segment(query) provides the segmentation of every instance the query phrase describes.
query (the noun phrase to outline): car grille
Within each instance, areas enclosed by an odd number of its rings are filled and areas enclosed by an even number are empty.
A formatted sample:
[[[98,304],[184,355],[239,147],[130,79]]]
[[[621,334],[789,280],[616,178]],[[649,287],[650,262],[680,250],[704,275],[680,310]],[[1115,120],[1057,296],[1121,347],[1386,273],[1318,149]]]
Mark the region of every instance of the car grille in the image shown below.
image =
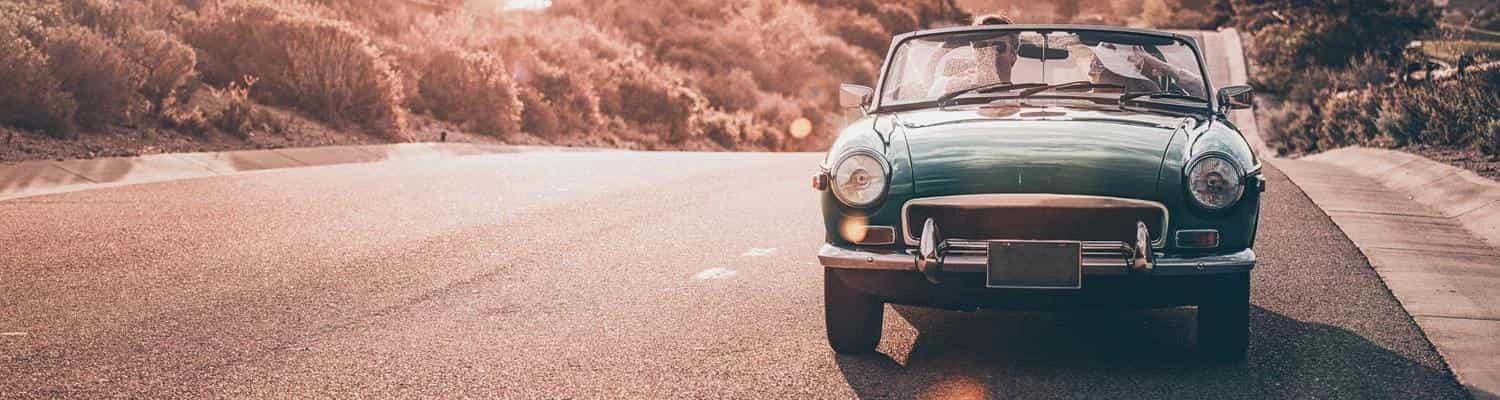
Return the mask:
[[[975,240],[1065,240],[1132,243],[1135,239],[1137,221],[1144,222],[1154,243],[1159,242],[1167,222],[1167,213],[1161,204],[1148,201],[1105,197],[1054,195],[967,195],[916,199],[907,203],[903,212],[907,243],[916,243],[925,220],[932,217],[944,238]]]
[[[1135,254],[1130,244],[1125,242],[1103,241],[1083,241],[1081,245],[1081,264],[1087,274],[1101,274],[1124,273],[1131,263],[1131,259]],[[954,261],[954,257],[967,257],[982,264],[987,256],[988,246],[987,242],[981,241],[949,240],[945,261]]]

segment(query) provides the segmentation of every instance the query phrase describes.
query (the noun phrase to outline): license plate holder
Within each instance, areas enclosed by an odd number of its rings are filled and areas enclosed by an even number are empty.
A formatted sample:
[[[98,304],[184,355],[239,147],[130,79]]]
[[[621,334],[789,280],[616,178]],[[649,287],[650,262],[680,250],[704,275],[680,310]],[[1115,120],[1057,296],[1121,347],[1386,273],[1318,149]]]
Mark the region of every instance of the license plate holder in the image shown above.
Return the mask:
[[[1081,289],[1081,241],[1042,241],[998,240],[988,242],[986,277],[986,287],[993,288],[1022,289]]]

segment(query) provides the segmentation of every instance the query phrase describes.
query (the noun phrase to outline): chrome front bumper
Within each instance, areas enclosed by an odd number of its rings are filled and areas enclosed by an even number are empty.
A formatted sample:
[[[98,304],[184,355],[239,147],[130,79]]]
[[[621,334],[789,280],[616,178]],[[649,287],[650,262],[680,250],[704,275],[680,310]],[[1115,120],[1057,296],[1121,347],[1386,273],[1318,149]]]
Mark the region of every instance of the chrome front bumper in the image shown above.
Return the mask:
[[[1157,276],[1201,275],[1249,272],[1254,266],[1256,257],[1253,249],[1245,249],[1234,253],[1188,257],[1171,257],[1158,254],[1150,260],[1151,267],[1136,273]],[[918,267],[918,256],[911,252],[874,250],[848,249],[826,244],[819,251],[818,257],[822,265],[829,268],[863,270],[920,271]],[[1132,267],[1127,261],[1114,257],[1090,257],[1086,246],[1082,264],[1084,276],[1115,276],[1132,274]],[[941,272],[985,272],[988,260],[987,255],[981,252],[952,252],[942,258]]]

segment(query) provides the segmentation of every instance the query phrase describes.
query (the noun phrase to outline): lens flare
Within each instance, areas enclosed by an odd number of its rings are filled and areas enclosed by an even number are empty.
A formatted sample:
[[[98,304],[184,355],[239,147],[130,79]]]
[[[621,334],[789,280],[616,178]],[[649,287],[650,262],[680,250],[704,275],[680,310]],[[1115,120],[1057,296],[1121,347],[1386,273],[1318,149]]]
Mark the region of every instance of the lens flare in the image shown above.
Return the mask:
[[[789,128],[789,133],[794,137],[800,139],[804,138],[811,134],[813,129],[812,122],[806,118],[799,118],[793,121]]]
[[[551,6],[551,0],[504,0],[503,10],[538,10],[545,9]]]
[[[976,377],[966,376],[959,376],[944,379],[932,385],[918,398],[925,399],[957,400],[974,399],[983,399],[988,398],[985,387]]]
[[[857,243],[863,241],[867,233],[868,218],[861,216],[850,216],[845,218],[841,224],[841,232],[846,240]]]

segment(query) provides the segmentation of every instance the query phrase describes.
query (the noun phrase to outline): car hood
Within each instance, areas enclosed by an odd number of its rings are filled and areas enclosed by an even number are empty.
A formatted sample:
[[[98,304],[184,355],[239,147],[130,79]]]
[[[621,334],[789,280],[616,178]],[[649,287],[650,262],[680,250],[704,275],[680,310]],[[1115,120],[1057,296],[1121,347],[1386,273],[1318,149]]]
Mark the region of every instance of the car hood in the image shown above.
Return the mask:
[[[1008,109],[928,110],[900,113],[895,117],[903,127],[913,170],[914,189],[918,197],[998,193],[1047,193],[1106,196],[1143,199],[1158,199],[1157,180],[1165,152],[1179,128],[1186,127],[1194,119],[1167,115],[1108,110],[1085,110],[1057,107],[1012,107]]]

